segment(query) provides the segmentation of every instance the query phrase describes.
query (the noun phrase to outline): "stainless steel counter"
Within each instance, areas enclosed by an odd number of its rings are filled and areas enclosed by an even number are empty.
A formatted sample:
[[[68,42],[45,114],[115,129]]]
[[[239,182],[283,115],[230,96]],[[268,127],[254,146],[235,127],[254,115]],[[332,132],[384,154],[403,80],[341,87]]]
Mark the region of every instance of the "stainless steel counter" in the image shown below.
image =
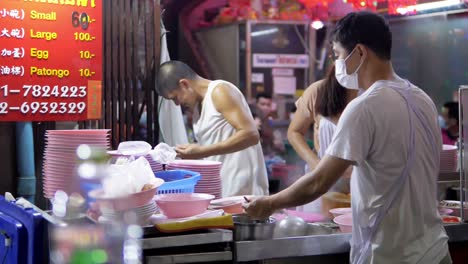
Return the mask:
[[[144,250],[171,248],[190,248],[199,245],[212,245],[217,243],[225,246],[213,251],[181,252],[166,255],[154,254],[146,255],[146,259],[147,263],[198,263],[221,262],[220,261],[231,263],[235,262],[244,262],[264,260],[294,259],[293,263],[298,263],[300,258],[316,257],[342,255],[348,253],[350,249],[349,242],[351,238],[351,234],[338,233],[325,235],[316,235],[281,238],[269,240],[245,241],[233,241],[233,236],[232,231],[226,230],[216,229],[206,232],[159,237],[147,237],[142,240],[142,245]],[[449,239],[449,243],[464,242],[468,242],[468,224],[453,224],[445,226]],[[323,263],[336,263],[327,261]]]
[[[349,252],[350,248],[349,242],[351,234],[337,233],[339,234],[321,235],[285,238],[260,241],[243,241],[235,242],[236,252],[236,261],[241,262],[254,261],[258,260],[297,257],[312,256],[332,254],[337,254]],[[468,241],[468,224],[453,224],[445,226],[449,239],[449,243],[460,242],[464,242]]]
[[[233,234],[231,230],[213,229],[206,231],[173,235],[161,235],[151,236],[154,231],[154,227],[150,226],[145,228],[146,236],[141,240],[142,248],[145,253],[145,263],[151,264],[154,263],[161,264],[184,263],[193,263],[226,262],[231,263],[233,258],[233,253],[231,249],[231,245],[233,241]],[[193,251],[194,246],[199,248]],[[198,247],[203,246],[207,246],[202,249]],[[216,244],[221,246],[212,246]],[[170,249],[178,249],[175,251]]]
[[[351,237],[351,234],[332,234],[328,235],[305,236],[301,237],[284,238],[260,241],[246,241],[236,242],[236,257],[237,261],[242,262],[266,259],[296,257],[342,253],[349,252],[350,248],[349,241]]]

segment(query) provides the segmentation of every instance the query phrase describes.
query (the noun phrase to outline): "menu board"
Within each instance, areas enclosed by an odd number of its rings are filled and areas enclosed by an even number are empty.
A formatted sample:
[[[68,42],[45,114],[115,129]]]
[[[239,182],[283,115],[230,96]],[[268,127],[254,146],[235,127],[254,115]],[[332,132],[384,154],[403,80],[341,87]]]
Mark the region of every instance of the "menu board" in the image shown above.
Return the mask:
[[[0,121],[62,121],[100,119],[102,112],[102,59],[103,41],[102,0],[1,0],[0,5]]]

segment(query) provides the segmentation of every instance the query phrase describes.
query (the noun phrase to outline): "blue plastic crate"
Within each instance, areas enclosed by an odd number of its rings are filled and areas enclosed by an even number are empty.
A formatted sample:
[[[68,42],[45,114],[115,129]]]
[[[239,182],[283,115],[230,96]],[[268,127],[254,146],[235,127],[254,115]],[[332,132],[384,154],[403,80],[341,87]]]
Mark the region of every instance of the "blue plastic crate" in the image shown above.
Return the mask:
[[[195,186],[201,177],[200,173],[186,170],[169,170],[167,171],[155,172],[155,176],[164,180],[166,182],[158,188],[157,194],[180,193],[193,193],[195,190]]]

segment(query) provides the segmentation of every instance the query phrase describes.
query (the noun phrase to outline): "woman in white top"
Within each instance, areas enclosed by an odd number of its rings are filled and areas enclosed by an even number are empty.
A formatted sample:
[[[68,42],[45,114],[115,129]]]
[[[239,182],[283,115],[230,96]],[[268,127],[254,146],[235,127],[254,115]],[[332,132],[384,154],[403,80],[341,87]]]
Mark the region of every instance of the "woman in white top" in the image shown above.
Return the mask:
[[[315,105],[315,110],[321,117],[319,127],[319,143],[321,147],[318,155],[321,160],[324,157],[328,147],[332,141],[334,133],[336,129],[338,121],[347,104],[352,100],[357,97],[359,89],[356,86],[355,89],[349,89],[344,87],[339,84],[335,77],[335,67],[332,67],[328,73],[324,82],[318,91],[316,104]],[[331,191],[335,191],[343,193],[349,193],[349,178],[352,171],[351,167],[336,184],[332,187]]]
[[[335,68],[332,66],[325,79],[321,81],[320,86],[317,92],[317,97],[314,106],[315,113],[320,116],[318,131],[318,139],[319,143],[318,158],[321,159],[325,156],[326,150],[332,141],[334,133],[336,129],[339,118],[341,114],[349,102],[355,98],[358,94],[358,89],[346,89],[338,83],[335,77]],[[321,212],[325,214],[334,206],[327,203],[325,199],[320,198],[310,203],[304,205],[299,210],[311,212]],[[346,194],[350,193],[350,178],[352,171],[350,167],[342,177],[330,190],[332,192],[336,192]],[[309,169],[306,164],[306,171],[309,171]]]

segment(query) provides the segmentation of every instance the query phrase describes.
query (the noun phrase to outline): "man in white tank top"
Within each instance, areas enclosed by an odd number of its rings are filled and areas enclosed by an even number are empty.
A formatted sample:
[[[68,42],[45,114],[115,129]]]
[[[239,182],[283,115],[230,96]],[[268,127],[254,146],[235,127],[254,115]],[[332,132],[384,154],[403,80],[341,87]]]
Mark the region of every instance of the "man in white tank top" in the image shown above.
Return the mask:
[[[240,195],[263,195],[268,194],[268,181],[264,158],[259,141],[259,136],[257,128],[245,98],[237,87],[228,82],[220,80],[212,81],[201,77],[197,74],[185,63],[178,61],[169,61],[161,65],[158,76],[157,92],[162,96],[175,102],[193,113],[193,122],[195,137],[198,144],[178,145],[175,150],[182,159],[207,159],[222,162],[221,176],[222,182],[222,197]]]

